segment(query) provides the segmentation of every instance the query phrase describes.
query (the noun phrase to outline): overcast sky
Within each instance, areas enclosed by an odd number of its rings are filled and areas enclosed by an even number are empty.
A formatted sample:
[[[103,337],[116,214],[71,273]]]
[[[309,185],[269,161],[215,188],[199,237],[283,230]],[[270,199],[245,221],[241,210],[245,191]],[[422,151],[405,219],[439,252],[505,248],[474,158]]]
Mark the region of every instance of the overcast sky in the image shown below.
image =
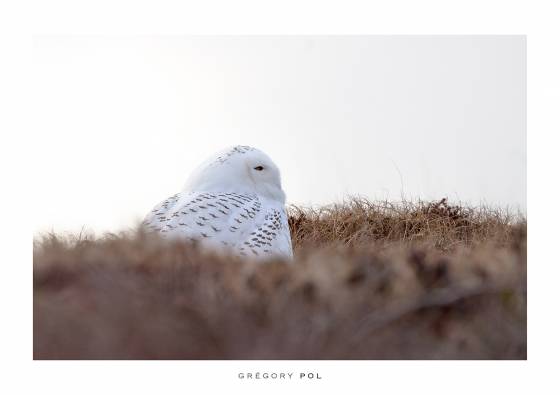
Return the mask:
[[[135,224],[160,200],[179,191],[192,169],[207,156],[232,144],[252,145],[268,153],[281,169],[288,203],[311,205],[340,201],[346,195],[360,195],[375,199],[439,199],[443,197],[476,205],[484,203],[526,212],[526,39],[521,36],[447,36],[197,37],[145,37],[122,38],[104,37],[34,37],[34,117],[38,136],[35,174],[40,202],[35,208],[33,231],[86,229],[100,232],[120,230]]]

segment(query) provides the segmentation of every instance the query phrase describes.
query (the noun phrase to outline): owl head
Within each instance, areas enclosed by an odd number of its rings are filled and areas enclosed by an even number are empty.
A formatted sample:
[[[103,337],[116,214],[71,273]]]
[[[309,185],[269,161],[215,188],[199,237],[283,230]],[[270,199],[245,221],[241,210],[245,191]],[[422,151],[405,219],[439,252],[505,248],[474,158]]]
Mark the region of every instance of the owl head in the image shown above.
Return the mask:
[[[258,149],[247,146],[234,146],[211,156],[208,160],[202,163],[192,174],[188,180],[185,189],[189,192],[199,191],[212,192],[228,192],[256,194],[266,198],[284,203],[285,195],[281,185],[280,171],[268,155]]]

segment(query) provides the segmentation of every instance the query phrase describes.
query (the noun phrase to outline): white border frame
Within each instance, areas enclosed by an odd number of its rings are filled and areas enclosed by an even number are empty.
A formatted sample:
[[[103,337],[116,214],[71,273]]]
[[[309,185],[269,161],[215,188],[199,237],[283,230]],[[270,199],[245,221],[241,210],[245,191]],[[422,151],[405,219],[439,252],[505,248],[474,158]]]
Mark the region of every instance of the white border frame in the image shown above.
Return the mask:
[[[2,386],[8,386],[4,393],[37,391],[43,394],[157,393],[182,394],[198,390],[206,392],[241,390],[248,393],[291,391],[295,389],[323,391],[335,390],[401,393],[502,393],[553,392],[558,386],[553,373],[558,346],[555,338],[560,330],[556,312],[558,265],[551,249],[557,238],[557,183],[554,169],[558,168],[557,148],[559,88],[558,23],[553,1],[390,1],[375,4],[365,1],[301,1],[286,0],[282,2],[247,1],[159,2],[101,0],[89,3],[67,0],[34,3],[32,8],[11,10],[22,18],[7,13],[9,22],[1,28],[20,35],[20,45],[9,44],[8,54],[23,59],[23,65],[8,64],[7,90],[15,93],[4,102],[9,109],[25,103],[26,67],[29,63],[30,34],[209,34],[522,34],[528,34],[528,212],[530,217],[529,246],[529,361],[456,362],[326,361],[264,361],[54,362],[32,361],[32,297],[29,286],[31,253],[29,232],[17,213],[8,213],[6,240],[13,240],[15,235],[22,235],[16,242],[6,242],[8,258],[3,261],[8,268],[3,289],[6,306],[4,310],[2,350],[9,369]],[[25,195],[33,197],[32,181],[33,153],[27,135],[23,133],[21,142],[15,139],[15,145],[26,151],[14,150],[5,158],[13,185],[21,184],[21,178],[27,176],[30,188]],[[324,378],[315,382],[240,381],[236,374],[242,371],[318,371]],[[15,134],[23,128],[21,120],[33,117],[25,107],[9,111],[7,120]],[[21,153],[32,155],[19,169],[12,165],[21,163]],[[31,15],[33,28],[27,31],[26,20]]]

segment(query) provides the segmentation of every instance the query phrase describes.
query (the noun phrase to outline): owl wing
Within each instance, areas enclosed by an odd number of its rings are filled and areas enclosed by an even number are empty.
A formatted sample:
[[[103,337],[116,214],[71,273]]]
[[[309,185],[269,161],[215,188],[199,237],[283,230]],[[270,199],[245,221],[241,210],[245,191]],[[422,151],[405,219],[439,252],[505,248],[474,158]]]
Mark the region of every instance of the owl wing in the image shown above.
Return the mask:
[[[292,259],[293,257],[291,238],[285,208],[278,204],[265,205],[263,211],[263,215],[248,236],[238,244],[238,250],[241,255],[259,258],[270,256],[280,256]]]
[[[256,195],[229,193],[199,192],[184,192],[178,197],[172,197],[161,203],[148,215],[143,224],[150,230],[159,232],[165,237],[178,237],[188,239],[202,239],[206,241],[213,242],[228,246],[234,246],[249,233],[262,216],[262,203]]]
[[[164,237],[170,237],[190,240],[199,239],[210,245],[231,247],[236,253],[246,256],[261,258],[271,255],[280,255],[292,258],[291,240],[285,210],[280,204],[272,203],[253,194],[202,192],[186,192],[179,195],[175,195],[156,206],[146,218],[143,224],[148,230],[158,232]]]
[[[180,197],[180,194],[175,194],[156,205],[146,216],[142,224],[147,230],[159,232],[163,228],[165,220],[170,209],[176,204]]]

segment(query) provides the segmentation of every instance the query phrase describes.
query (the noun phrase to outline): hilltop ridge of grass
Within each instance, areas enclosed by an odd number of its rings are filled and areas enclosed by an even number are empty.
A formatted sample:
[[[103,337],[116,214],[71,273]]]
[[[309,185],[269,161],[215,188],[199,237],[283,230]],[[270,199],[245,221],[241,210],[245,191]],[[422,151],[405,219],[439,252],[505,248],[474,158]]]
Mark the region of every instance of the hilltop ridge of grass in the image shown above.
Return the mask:
[[[34,240],[34,359],[497,359],[526,359],[526,219],[500,210],[452,205],[445,200],[430,202],[374,202],[363,199],[351,199],[346,202],[312,209],[292,206],[288,210],[295,255],[293,264],[277,261],[261,264],[200,250],[196,244],[166,241],[138,232],[108,234],[100,238],[84,236],[69,238],[51,234]]]

